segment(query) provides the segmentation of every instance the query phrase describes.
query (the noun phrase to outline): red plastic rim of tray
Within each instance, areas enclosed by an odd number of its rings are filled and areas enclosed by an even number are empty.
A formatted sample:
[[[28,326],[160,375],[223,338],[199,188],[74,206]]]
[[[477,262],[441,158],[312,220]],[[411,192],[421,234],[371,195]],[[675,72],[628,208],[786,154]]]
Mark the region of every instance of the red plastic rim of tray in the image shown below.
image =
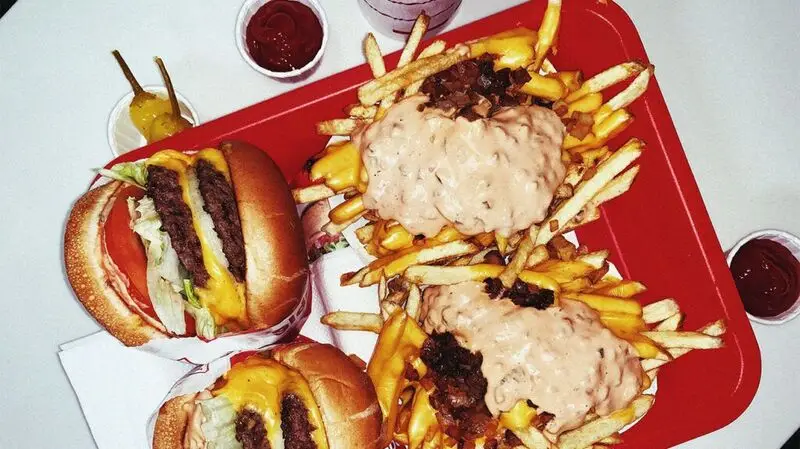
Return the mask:
[[[609,248],[614,262],[624,276],[642,281],[649,289],[643,298],[646,303],[665,297],[675,297],[686,314],[685,328],[693,329],[723,317],[729,326],[724,350],[694,351],[662,369],[655,406],[638,424],[624,434],[622,448],[656,448],[673,446],[723,427],[740,415],[755,395],[761,372],[759,349],[728,270],[725,260],[657,83],[652,82],[647,93],[630,108],[636,119],[632,126],[611,144],[619,145],[632,135],[643,139],[648,146],[640,161],[642,170],[631,191],[603,207],[603,218],[578,230],[580,240],[592,249]],[[356,101],[355,88],[371,77],[367,65],[362,65],[280,96],[252,106],[118,158],[115,162],[141,159],[163,148],[193,149],[212,146],[225,139],[241,139],[259,146],[272,156],[290,180],[309,157],[323,149],[328,137],[315,135],[315,122],[343,116],[342,108]],[[649,61],[637,31],[625,12],[612,2],[570,0],[564,3],[558,53],[552,60],[561,70],[580,69],[589,76],[621,61],[633,59]],[[546,3],[541,0],[521,5],[440,36],[451,44],[488,35],[518,26],[537,28]],[[389,56],[388,67],[393,67],[399,54]]]

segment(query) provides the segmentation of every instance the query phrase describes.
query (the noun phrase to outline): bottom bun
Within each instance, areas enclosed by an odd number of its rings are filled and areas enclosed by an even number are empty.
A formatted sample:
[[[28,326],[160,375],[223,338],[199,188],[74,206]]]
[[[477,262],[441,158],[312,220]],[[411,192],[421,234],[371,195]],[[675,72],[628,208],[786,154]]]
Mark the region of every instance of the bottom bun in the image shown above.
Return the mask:
[[[378,449],[381,443],[381,429],[382,417],[374,388],[366,373],[362,371],[342,352],[334,346],[312,342],[283,344],[271,351],[272,358],[302,374],[310,387],[321,413],[330,449],[346,449],[355,448]],[[153,449],[188,449],[185,445],[185,436],[195,409],[197,393],[175,397],[163,404],[156,420],[153,441]]]

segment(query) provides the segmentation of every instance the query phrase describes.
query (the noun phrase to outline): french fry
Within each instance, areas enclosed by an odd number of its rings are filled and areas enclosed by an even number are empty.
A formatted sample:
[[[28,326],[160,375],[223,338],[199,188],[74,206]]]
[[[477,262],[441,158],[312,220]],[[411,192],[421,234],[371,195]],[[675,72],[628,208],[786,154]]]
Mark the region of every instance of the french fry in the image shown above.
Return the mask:
[[[419,319],[421,308],[421,300],[422,302],[421,293],[419,287],[415,284],[411,284],[409,288],[408,298],[406,302],[406,312],[413,320],[418,321]]]
[[[603,95],[599,92],[591,93],[581,98],[570,103],[566,103],[566,113],[563,117],[571,117],[576,112],[591,113],[599,109],[603,104]]]
[[[370,270],[369,266],[364,266],[359,271],[350,273],[345,273],[341,275],[340,280],[340,286],[346,286],[359,284]]]
[[[583,82],[583,75],[581,71],[562,71],[551,74],[551,76],[558,78],[566,88],[568,92],[574,91],[578,89]]]
[[[642,308],[642,316],[645,322],[649,324],[660,322],[679,312],[680,310],[676,302],[672,298],[668,298],[647,305]]]
[[[530,80],[520,87],[520,91],[527,94],[535,97],[544,98],[551,101],[559,100],[567,94],[567,88],[560,79],[541,75],[534,71],[529,71]]]
[[[386,297],[388,294],[388,289],[386,277],[382,276],[379,281],[378,286],[378,295],[379,301],[383,301]]]
[[[623,427],[640,418],[649,411],[654,401],[654,397],[649,395],[642,395],[633,400],[631,404],[628,408],[614,412],[607,416],[591,421],[576,429],[565,432],[560,435],[558,442],[558,449],[583,449],[595,443],[620,431]]]
[[[589,166],[593,166],[595,165],[609,154],[609,150],[608,146],[601,146],[603,147],[588,149],[579,153],[581,158],[584,165]]]
[[[401,309],[401,306],[391,301],[383,300],[379,302],[380,306],[381,314],[383,320],[387,320],[389,316],[390,316],[397,310]]]
[[[353,197],[340,204],[331,210],[329,214],[331,221],[337,224],[341,224],[349,221],[353,218],[366,211],[363,202],[363,198],[360,194]]]
[[[525,265],[535,246],[530,235],[525,235],[525,236],[520,243],[510,262],[499,276],[499,279],[506,288],[510,288],[514,283],[518,275],[525,267]]]
[[[580,261],[555,261],[551,260],[537,267],[534,271],[540,272],[552,278],[559,283],[565,283],[586,276],[596,269],[592,266]]]
[[[707,335],[716,337],[720,337],[725,334],[726,330],[725,324],[723,320],[719,320],[702,327],[699,331]],[[642,369],[648,372],[655,370],[668,362],[664,360],[650,359],[646,359],[641,361]],[[673,348],[668,350],[670,355],[674,360],[692,351],[692,349],[686,348]]]
[[[539,71],[541,74],[545,75],[555,73],[557,72],[557,70],[553,64],[549,59],[545,58],[543,62]]]
[[[592,93],[600,92],[605,89],[632,76],[634,76],[646,69],[644,65],[637,62],[626,62],[610,68],[586,80],[578,90],[568,95],[565,100],[569,103],[573,102],[586,95]]]
[[[468,57],[468,52],[456,49],[442,54],[432,56],[414,61],[403,67],[392,71],[359,87],[358,92],[359,101],[364,105],[372,105],[384,98],[407,87],[416,81],[423,80],[429,76],[447,69],[455,64],[464,60]]]
[[[535,42],[537,39],[537,34],[535,31],[522,27],[502,32],[488,37],[469,42],[470,57],[475,58],[487,53],[497,56],[494,62],[494,69],[499,70],[505,68],[515,69],[522,67],[527,67],[535,61]]]
[[[451,257],[461,256],[477,252],[477,247],[467,242],[458,240],[441,245],[421,249],[401,256],[389,262],[384,266],[373,269],[367,273],[360,283],[361,287],[373,284],[379,281],[381,274],[385,275],[387,278],[391,278],[402,273],[409,267],[413,265],[429,263],[444,259]]]
[[[372,239],[375,225],[373,224],[368,224],[359,228],[354,232],[358,240],[363,244],[364,244]]]
[[[595,112],[594,117],[595,122],[602,121],[615,111],[626,107],[642,95],[647,89],[650,78],[653,73],[654,68],[651,64],[646,69],[639,73],[629,86],[612,98]]]
[[[329,222],[321,229],[329,235],[335,235],[340,233],[354,223],[360,219],[365,213],[365,211],[362,211],[357,214],[351,217],[340,223]]]
[[[382,55],[376,40],[372,33],[368,33],[364,41],[364,48],[363,48],[365,56],[374,78],[382,77],[386,72],[385,63]]]
[[[646,331],[641,334],[652,340],[661,346],[668,349],[673,348],[700,349],[714,349],[721,348],[723,344],[722,338],[704,334],[700,332],[682,331]]]
[[[591,287],[591,283],[588,278],[582,277],[565,283],[561,283],[561,287],[563,291],[570,292],[578,292],[586,290]]]
[[[543,434],[533,427],[512,429],[512,432],[524,443],[525,448],[532,449],[548,449],[552,448],[551,444]]]
[[[636,334],[632,336],[628,334],[616,334],[620,337],[628,340],[637,352],[638,356],[643,359],[653,359],[667,362],[671,360],[671,356],[667,350],[663,349],[647,337],[645,337],[640,334]]]
[[[656,325],[653,330],[658,331],[675,331],[679,330],[683,321],[683,316],[680,312],[673,315],[661,322]]]
[[[640,169],[640,165],[635,165],[618,176],[608,183],[591,201],[595,205],[599,205],[615,198],[621,195],[629,190],[633,182],[638,174]]]
[[[293,189],[292,193],[295,203],[300,204],[310,203],[329,198],[336,195],[336,192],[324,184],[317,184],[305,187]]]
[[[378,108],[374,106],[366,106],[359,104],[349,105],[344,112],[352,118],[363,119],[374,119]]]
[[[580,301],[601,313],[615,312],[632,314],[638,316],[642,316],[642,307],[636,300],[618,298],[614,297],[583,293],[571,293],[563,295],[566,298]]]
[[[488,278],[497,278],[504,269],[503,265],[483,264],[463,266],[454,267],[450,266],[444,267],[438,266],[418,265],[414,265],[407,268],[402,276],[411,283],[433,285],[450,285],[468,281],[481,281]]]
[[[496,243],[498,250],[502,255],[506,255],[509,249],[508,238],[507,238],[499,233],[499,232],[495,232],[495,236],[494,239]]]
[[[403,67],[412,61],[419,45],[428,28],[431,19],[423,13],[418,16],[407,39],[406,43],[398,62],[398,67]]]
[[[386,230],[386,234],[380,241],[380,245],[385,248],[391,250],[397,250],[409,247],[413,244],[414,236],[406,230],[403,226],[398,223],[392,226],[388,226]]]
[[[488,253],[498,249],[495,247],[488,247],[477,253],[471,257],[467,265],[473,265],[483,263],[485,257]]]
[[[548,260],[549,258],[549,253],[544,245],[539,245],[534,247],[525,264],[525,267],[530,268],[535,268],[535,266]]]
[[[622,440],[621,436],[617,433],[616,433],[604,438],[597,442],[606,445],[611,445],[618,444],[622,442]]]
[[[595,269],[598,269],[602,267],[609,255],[609,250],[600,250],[581,255],[576,258],[577,262],[578,261],[589,265]],[[612,294],[609,296],[618,296]]]
[[[380,333],[383,323],[383,319],[379,314],[352,312],[338,311],[326,314],[321,319],[321,323],[339,330],[354,330]]]
[[[555,212],[548,218],[544,222],[545,224],[556,222],[555,231],[548,225],[542,226],[538,233],[535,244],[545,244],[561,231],[565,226],[596,194],[629,165],[641,155],[643,144],[637,139],[632,139],[618,150],[607,160],[598,166],[594,176],[580,183],[575,189],[574,195],[559,205]]]
[[[418,59],[422,59],[428,57],[442,53],[446,47],[446,43],[441,40],[437,40],[433,42],[420,52]],[[420,80],[413,83],[406,88],[404,92],[404,97],[408,97],[418,93],[423,84],[424,80]]]
[[[331,136],[347,136],[351,134],[360,126],[361,126],[367,122],[359,119],[347,118],[342,119],[334,119],[318,122],[316,125],[317,134]]]
[[[556,39],[558,32],[560,22],[561,4],[561,0],[548,0],[548,4],[543,17],[538,33],[538,38],[535,47],[535,52],[536,58],[533,64],[533,69],[537,71],[541,68],[543,62],[549,51]]]
[[[627,333],[630,334],[638,333],[647,329],[646,323],[641,317],[632,314],[615,312],[605,312],[600,314],[600,321],[607,327],[617,331],[623,334]]]
[[[623,280],[608,286],[597,288],[593,291],[593,293],[624,298],[630,298],[646,291],[646,287],[638,281],[627,280]]]
[[[338,193],[357,186],[360,180],[360,173],[362,166],[360,151],[352,142],[347,141],[330,145],[324,150],[324,155],[313,164],[309,173],[309,177],[312,182],[317,182],[323,180],[326,185]]]

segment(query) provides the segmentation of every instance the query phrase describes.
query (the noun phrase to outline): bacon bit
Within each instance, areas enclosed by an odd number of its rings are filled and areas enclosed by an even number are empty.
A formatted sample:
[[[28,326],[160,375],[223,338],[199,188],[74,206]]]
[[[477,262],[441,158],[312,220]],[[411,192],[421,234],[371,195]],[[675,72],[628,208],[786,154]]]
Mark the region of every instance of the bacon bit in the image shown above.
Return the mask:
[[[557,115],[564,117],[568,112],[568,105],[562,101],[558,100],[560,101],[555,102],[553,108]]]
[[[420,385],[424,388],[429,391],[431,391],[435,388],[435,384],[433,380],[430,376],[424,376],[420,381]]]
[[[609,265],[607,261],[604,261],[603,266],[600,268],[595,270],[588,274],[588,278],[593,285],[598,282],[608,273],[609,269]]]
[[[554,198],[564,199],[572,197],[574,193],[574,190],[572,185],[566,183],[562,183],[564,184],[559,185],[556,190],[554,194]]]
[[[487,253],[484,257],[484,262],[486,263],[500,265],[505,265],[505,260],[501,253],[497,250],[492,250]]]
[[[554,417],[553,413],[543,412],[538,412],[532,423],[533,427],[542,432],[546,426]]]
[[[594,121],[592,114],[583,112],[575,112],[570,118],[566,120],[566,128],[568,133],[579,140],[583,140],[591,131]]]
[[[365,371],[367,367],[367,363],[357,355],[355,354],[349,354],[348,356],[352,362],[356,364],[358,366],[361,371]]]
[[[597,170],[596,166],[591,166],[593,167],[588,168],[582,177],[582,180],[586,180],[590,179],[596,174]]]
[[[551,220],[549,223],[549,228],[551,232],[555,232],[560,228],[558,220]]]
[[[404,377],[409,380],[412,381],[416,381],[420,379],[419,373],[417,371],[413,366],[411,363],[407,362],[405,364],[404,373]]]
[[[588,248],[585,244],[582,244],[577,247],[576,255],[578,256],[585,255],[589,253],[589,249]]]

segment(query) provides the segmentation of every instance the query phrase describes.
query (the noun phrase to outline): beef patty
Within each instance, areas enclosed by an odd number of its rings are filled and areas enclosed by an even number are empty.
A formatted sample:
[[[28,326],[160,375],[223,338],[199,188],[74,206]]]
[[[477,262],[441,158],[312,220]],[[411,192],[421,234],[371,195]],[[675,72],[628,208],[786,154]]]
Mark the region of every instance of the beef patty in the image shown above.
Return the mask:
[[[184,201],[177,173],[163,167],[151,165],[148,168],[148,175],[147,194],[153,199],[156,210],[162,222],[162,227],[168,234],[180,261],[191,275],[195,284],[201,287],[205,287],[210,277],[204,265],[200,241],[193,226],[193,221],[190,208]]]
[[[453,335],[449,333],[435,334],[426,340],[421,351],[421,359],[429,369],[422,383],[432,381],[436,388],[430,399],[431,406],[437,411],[437,417],[444,433],[460,442],[471,442],[485,434],[491,440],[490,429],[496,429],[497,423],[487,408],[484,399],[487,389],[487,382],[481,371],[482,357],[480,353],[474,354],[459,345]]]
[[[292,394],[288,394],[282,399],[281,406],[281,427],[283,434],[286,449],[317,449],[316,443],[311,439],[311,432],[316,428],[310,424],[308,417],[308,410],[299,398]]]
[[[195,171],[198,181],[200,192],[204,202],[204,208],[211,217],[216,231],[222,243],[223,252],[228,261],[231,274],[240,282],[244,281],[246,264],[243,237],[239,214],[234,192],[232,187],[223,174],[206,161],[201,159],[195,165]]]
[[[235,422],[236,439],[242,443],[243,449],[272,449],[268,440],[263,418],[258,412],[248,409],[244,409],[237,414]]]

